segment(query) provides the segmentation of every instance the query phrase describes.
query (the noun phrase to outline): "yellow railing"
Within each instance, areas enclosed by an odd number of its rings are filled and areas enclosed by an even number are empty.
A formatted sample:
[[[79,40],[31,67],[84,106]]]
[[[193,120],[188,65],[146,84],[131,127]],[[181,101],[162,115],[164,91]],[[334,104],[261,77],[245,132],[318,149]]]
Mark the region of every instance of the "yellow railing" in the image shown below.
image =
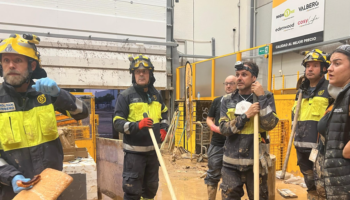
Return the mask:
[[[197,64],[209,61],[213,62],[211,64],[211,96],[209,97],[200,97],[199,101],[200,100],[212,100],[216,98],[215,93],[215,75],[216,59],[217,59],[229,56],[236,55],[236,61],[241,61],[242,59],[242,53],[245,52],[257,49],[264,47],[269,46],[268,61],[268,90],[271,91],[272,73],[272,44],[265,44],[267,45],[263,45],[244,50],[224,55],[192,63],[192,92],[193,98],[194,100],[198,100],[198,99],[195,94],[196,94],[196,76]],[[181,66],[176,68],[176,100],[180,100],[180,69],[185,67]]]
[[[215,77],[218,79],[215,75],[216,70],[221,66],[215,66],[218,64],[217,59],[229,56],[236,55],[236,61],[242,61],[242,53],[268,46],[269,46],[268,59],[268,90],[271,91],[272,71],[272,44],[267,45],[263,45],[249,49],[244,50],[224,55],[209,59],[203,60],[198,62],[192,63],[192,100],[212,100],[216,98],[215,93]],[[178,145],[181,137],[183,141],[184,142],[180,142],[180,146],[182,146],[192,153],[195,153],[196,147],[196,140],[194,139],[196,135],[196,129],[195,124],[189,138],[182,137],[181,136],[184,130],[185,123],[184,112],[186,105],[184,101],[179,101],[179,108],[182,117],[179,122],[178,126],[176,130],[175,138],[176,146]],[[207,76],[208,81],[211,81],[210,88],[208,83],[208,90],[210,90],[210,95],[208,91],[207,96],[203,96],[198,99],[196,95],[197,90],[196,85],[196,79],[202,78],[204,77],[196,77],[196,70],[200,70],[201,66],[197,64],[210,61],[211,71],[211,77]],[[184,77],[180,77],[180,69],[184,68],[184,66],[176,67],[176,100],[180,100],[181,92],[181,86],[180,82],[184,81]],[[193,121],[196,121],[196,110],[197,102],[193,101],[193,113],[191,113],[191,117],[194,117]],[[182,91],[186,91],[186,85],[183,89]],[[265,60],[264,66],[266,66],[266,62]],[[209,67],[209,63],[205,66]],[[232,63],[232,67],[233,67],[235,63]],[[261,55],[262,58],[265,55]]]
[[[273,75],[273,90],[272,90],[274,94],[275,92],[275,75]]]
[[[90,120],[89,124],[91,129],[91,137],[80,138],[76,139],[76,141],[75,142],[78,147],[86,147],[91,157],[96,161],[96,145],[97,127],[99,122],[98,121],[98,115],[95,114],[95,96],[90,92],[73,92],[70,94],[73,94],[75,96],[88,96],[90,100]]]
[[[297,88],[285,88],[285,83],[286,83],[285,79],[285,75],[282,75],[282,78],[281,89],[277,90],[275,88],[275,81],[276,77],[274,74],[272,77],[272,84],[273,84],[272,88],[272,92],[275,94],[284,94],[284,91],[289,90],[297,90]],[[300,72],[298,71],[297,70],[297,75],[296,84],[299,79],[300,77]],[[326,79],[329,80],[329,75],[327,72]]]

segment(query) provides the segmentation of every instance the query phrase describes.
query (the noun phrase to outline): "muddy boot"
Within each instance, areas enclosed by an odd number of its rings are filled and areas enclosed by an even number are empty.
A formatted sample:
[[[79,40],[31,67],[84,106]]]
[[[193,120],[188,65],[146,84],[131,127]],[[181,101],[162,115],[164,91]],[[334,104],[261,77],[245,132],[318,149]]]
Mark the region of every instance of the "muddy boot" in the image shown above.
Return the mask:
[[[210,185],[207,185],[208,195],[208,200],[215,200],[216,198],[217,189],[217,185],[212,185],[214,186]]]

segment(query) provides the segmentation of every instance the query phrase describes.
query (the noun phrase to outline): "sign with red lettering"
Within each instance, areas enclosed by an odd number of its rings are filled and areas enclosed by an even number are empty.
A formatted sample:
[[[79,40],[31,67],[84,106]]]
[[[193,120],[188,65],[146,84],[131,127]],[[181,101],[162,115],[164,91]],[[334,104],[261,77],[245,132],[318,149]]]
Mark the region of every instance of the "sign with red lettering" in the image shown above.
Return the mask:
[[[279,51],[286,50],[297,47],[311,44],[323,41],[324,21],[324,7],[325,3],[324,0],[273,0],[272,20],[271,41],[273,44],[273,52]]]

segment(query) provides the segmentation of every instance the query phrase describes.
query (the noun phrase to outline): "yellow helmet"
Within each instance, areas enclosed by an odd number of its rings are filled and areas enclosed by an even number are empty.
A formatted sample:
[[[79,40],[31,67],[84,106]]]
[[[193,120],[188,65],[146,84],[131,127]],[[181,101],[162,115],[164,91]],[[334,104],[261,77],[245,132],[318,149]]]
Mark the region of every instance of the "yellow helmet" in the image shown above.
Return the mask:
[[[325,64],[326,68],[328,68],[330,64],[330,62],[328,58],[328,55],[324,52],[319,49],[315,49],[311,51],[306,51],[302,52],[302,55],[305,55],[304,60],[303,58],[302,64],[305,68],[306,67],[306,63],[312,61],[317,61]]]
[[[9,53],[22,55],[37,61],[37,65],[36,69],[32,72],[32,77],[30,78],[37,79],[46,77],[46,72],[42,68],[41,63],[40,54],[37,50],[36,44],[39,44],[40,40],[40,38],[34,35],[30,34],[24,34],[22,39],[18,34],[11,34],[10,37],[2,41],[0,41],[0,59],[2,54],[4,54]],[[0,64],[1,70],[1,77],[2,75],[2,67]],[[28,70],[32,69],[29,66]]]
[[[133,57],[130,54],[129,56],[130,66],[129,70],[131,74],[132,72],[140,67],[143,67],[150,70],[152,72],[154,71],[154,67],[149,58],[140,54],[139,56]]]

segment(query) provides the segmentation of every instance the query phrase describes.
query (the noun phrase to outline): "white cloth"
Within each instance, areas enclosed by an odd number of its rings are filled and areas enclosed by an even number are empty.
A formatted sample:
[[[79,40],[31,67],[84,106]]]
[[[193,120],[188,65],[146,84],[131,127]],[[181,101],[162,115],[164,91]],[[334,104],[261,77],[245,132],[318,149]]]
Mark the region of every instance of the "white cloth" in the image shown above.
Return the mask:
[[[243,100],[244,101],[239,102],[236,106],[235,114],[237,115],[241,115],[245,113],[250,107],[253,104],[247,101]]]
[[[336,99],[339,94],[342,90],[344,88],[334,86],[330,84],[328,86],[328,91],[329,95],[335,99]]]

